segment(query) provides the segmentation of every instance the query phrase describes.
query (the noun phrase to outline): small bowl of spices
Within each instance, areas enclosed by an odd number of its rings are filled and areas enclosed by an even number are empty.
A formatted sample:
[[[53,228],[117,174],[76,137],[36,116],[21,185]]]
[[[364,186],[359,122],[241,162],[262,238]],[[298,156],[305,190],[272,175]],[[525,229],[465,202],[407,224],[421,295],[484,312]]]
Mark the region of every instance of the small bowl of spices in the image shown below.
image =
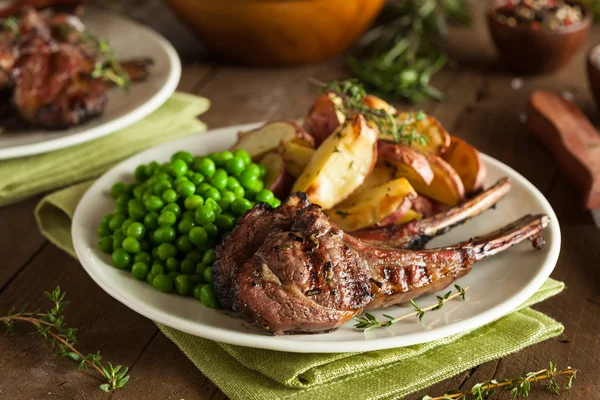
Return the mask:
[[[589,33],[592,18],[589,12],[580,5],[561,0],[492,0],[487,11],[487,20],[490,33],[499,53],[500,60],[510,71],[520,74],[545,74],[554,72],[568,63],[579,48]]]

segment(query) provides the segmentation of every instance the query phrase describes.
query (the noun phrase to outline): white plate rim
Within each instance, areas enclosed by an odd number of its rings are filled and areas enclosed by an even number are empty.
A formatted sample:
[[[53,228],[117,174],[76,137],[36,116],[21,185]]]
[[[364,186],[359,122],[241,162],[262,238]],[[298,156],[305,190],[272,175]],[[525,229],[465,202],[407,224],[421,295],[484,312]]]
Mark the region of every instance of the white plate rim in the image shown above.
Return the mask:
[[[390,337],[384,337],[368,340],[311,341],[307,341],[279,340],[275,336],[259,335],[251,333],[225,331],[217,327],[195,324],[161,311],[146,307],[144,303],[133,295],[116,291],[96,273],[85,243],[82,239],[85,228],[80,222],[85,205],[89,203],[92,190],[104,185],[103,179],[122,164],[139,158],[141,163],[146,154],[154,152],[158,148],[167,144],[172,145],[178,142],[188,140],[198,134],[185,137],[150,148],[119,163],[92,184],[81,199],[75,211],[72,226],[72,233],[74,248],[81,264],[93,280],[108,294],[132,310],[154,321],[192,335],[227,344],[279,351],[299,353],[330,353],[361,352],[403,347],[429,342],[483,326],[498,319],[514,310],[522,304],[538,290],[550,275],[557,263],[561,246],[561,237],[560,228],[556,214],[543,194],[523,176],[507,165],[485,154],[481,154],[484,163],[505,171],[512,181],[519,181],[545,208],[539,211],[545,213],[551,218],[550,226],[544,231],[546,236],[551,236],[552,246],[548,246],[545,261],[537,274],[513,296],[480,313],[466,319],[429,330]],[[261,122],[220,128],[201,134],[201,136],[217,135],[232,131],[248,130],[260,126]]]
[[[115,132],[142,119],[160,107],[175,91],[180,80],[182,68],[180,59],[175,49],[168,40],[153,29],[127,18],[116,16],[146,32],[156,43],[160,45],[167,55],[169,66],[169,74],[163,86],[145,103],[128,113],[93,128],[62,137],[57,138],[46,141],[20,145],[13,147],[0,148],[0,160],[29,156],[53,151],[69,147],[97,139]]]

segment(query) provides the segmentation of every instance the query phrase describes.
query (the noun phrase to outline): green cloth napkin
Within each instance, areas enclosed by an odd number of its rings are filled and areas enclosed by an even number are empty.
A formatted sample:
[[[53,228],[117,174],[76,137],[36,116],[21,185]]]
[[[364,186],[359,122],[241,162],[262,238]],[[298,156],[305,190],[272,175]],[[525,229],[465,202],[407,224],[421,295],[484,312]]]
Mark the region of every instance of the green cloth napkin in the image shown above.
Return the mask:
[[[44,154],[0,161],[0,206],[18,201],[36,194],[99,176],[116,163],[140,151],[166,141],[205,130],[206,126],[195,118],[206,111],[211,103],[207,99],[188,94],[176,92],[158,109],[145,118],[119,131],[90,142]]]
[[[232,399],[257,400],[292,399],[298,400],[333,399],[397,399],[441,381],[480,364],[509,354],[558,335],[563,331],[563,326],[554,320],[528,307],[557,294],[565,288],[563,283],[548,279],[538,291],[515,311],[483,327],[432,342],[403,348],[359,353],[325,354],[297,354],[248,348],[215,342],[193,336],[159,324],[160,330],[176,344],[196,366]],[[75,257],[70,235],[70,223],[76,204],[91,182],[86,182],[49,195],[42,200],[35,210],[41,232],[56,245]]]

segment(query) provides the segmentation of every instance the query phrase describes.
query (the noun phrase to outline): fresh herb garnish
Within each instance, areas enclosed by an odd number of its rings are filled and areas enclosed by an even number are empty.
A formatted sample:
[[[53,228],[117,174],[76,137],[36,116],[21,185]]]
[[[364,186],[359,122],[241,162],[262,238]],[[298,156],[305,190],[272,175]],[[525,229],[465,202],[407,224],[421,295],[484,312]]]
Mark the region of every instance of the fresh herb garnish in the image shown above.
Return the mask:
[[[561,388],[557,381],[558,377],[564,376],[567,380],[564,390],[569,391],[572,387],[573,381],[576,377],[577,371],[570,367],[560,370],[557,369],[556,364],[550,361],[549,368],[535,372],[531,372],[515,378],[502,380],[487,380],[476,384],[469,389],[464,391],[458,390],[446,393],[441,396],[433,397],[426,395],[420,400],[486,400],[499,391],[510,392],[511,398],[528,398],[530,393],[531,383],[548,380],[547,390],[555,394],[560,394]]]
[[[4,29],[9,30],[13,32],[17,37],[20,33],[19,21],[16,17],[12,16],[3,20],[1,24],[3,30]]]
[[[409,144],[415,142],[422,144],[427,144],[427,138],[416,131],[417,123],[425,118],[425,114],[421,111],[410,113],[408,118],[398,119],[394,109],[387,110],[368,106],[364,101],[367,93],[362,85],[353,79],[340,81],[333,81],[326,83],[316,81],[321,87],[322,92],[331,94],[341,99],[341,102],[334,102],[336,109],[344,115],[347,121],[356,114],[361,114],[368,120],[374,123],[381,135],[387,135],[392,137],[396,143],[400,143]]]
[[[342,210],[336,210],[335,212],[336,214],[342,216],[340,217],[344,218],[350,215],[351,214]]]
[[[100,352],[84,355],[74,347],[77,342],[76,336],[77,328],[66,328],[65,317],[62,313],[69,302],[64,301],[65,295],[58,286],[51,293],[44,292],[45,297],[54,305],[46,313],[38,312],[26,312],[24,308],[17,312],[14,307],[9,310],[8,315],[0,318],[8,334],[16,332],[16,324],[24,322],[32,324],[37,330],[38,334],[51,344],[52,349],[57,356],[69,359],[78,363],[80,369],[93,368],[105,381],[99,388],[106,392],[111,392],[124,386],[129,381],[128,368],[124,368],[120,365],[114,366],[108,361],[105,365],[101,360]]]
[[[447,21],[450,20],[461,23],[468,23],[470,19],[467,0],[403,0],[392,2],[381,15],[389,19],[363,36],[359,58],[351,57],[349,63],[354,75],[374,93],[386,95],[417,103],[427,98],[442,99],[444,94],[430,85],[430,78],[447,63],[444,47],[447,35]]]
[[[120,88],[128,88],[130,83],[129,77],[125,72],[117,58],[116,54],[105,39],[95,39],[97,43],[97,50],[102,54],[105,59],[105,62],[97,62],[94,67],[95,67],[91,74],[92,77],[97,78],[102,78],[103,80],[112,82]]]
[[[389,320],[385,321],[378,321],[371,313],[365,313],[364,316],[359,316],[354,318],[357,322],[354,326],[355,328],[362,329],[366,332],[375,328],[384,327],[388,327],[404,319],[414,316],[421,320],[427,311],[440,310],[446,302],[460,296],[464,301],[466,292],[469,288],[469,286],[463,288],[457,285],[454,286],[458,290],[453,295],[451,291],[442,296],[437,296],[438,303],[424,308],[422,308],[413,300],[409,300],[415,311],[399,317],[395,317],[385,314],[382,315]]]

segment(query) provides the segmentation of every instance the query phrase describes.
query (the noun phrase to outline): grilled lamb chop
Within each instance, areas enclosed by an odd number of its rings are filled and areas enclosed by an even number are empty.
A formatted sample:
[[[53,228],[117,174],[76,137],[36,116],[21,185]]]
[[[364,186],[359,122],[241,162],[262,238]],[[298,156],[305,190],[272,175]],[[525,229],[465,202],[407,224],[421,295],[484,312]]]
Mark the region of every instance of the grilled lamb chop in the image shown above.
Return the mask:
[[[399,250],[374,246],[343,232],[328,219],[318,205],[310,205],[303,193],[291,195],[280,208],[272,210],[265,205],[259,205],[245,215],[227,240],[221,243],[217,250],[217,261],[213,267],[214,285],[217,296],[223,305],[232,309],[245,319],[274,334],[329,331],[338,327],[367,308],[371,309],[385,307],[443,289],[470,271],[472,264],[529,238],[536,237],[549,222],[546,215],[527,216],[495,232],[450,247],[430,250]]]
[[[406,249],[422,249],[431,239],[444,233],[456,226],[466,222],[470,218],[477,216],[496,204],[499,200],[507,194],[510,189],[510,184],[507,178],[503,178],[487,190],[467,201],[449,210],[421,220],[417,220],[401,225],[396,225],[374,228],[367,228],[351,233],[356,237],[375,245]]]

